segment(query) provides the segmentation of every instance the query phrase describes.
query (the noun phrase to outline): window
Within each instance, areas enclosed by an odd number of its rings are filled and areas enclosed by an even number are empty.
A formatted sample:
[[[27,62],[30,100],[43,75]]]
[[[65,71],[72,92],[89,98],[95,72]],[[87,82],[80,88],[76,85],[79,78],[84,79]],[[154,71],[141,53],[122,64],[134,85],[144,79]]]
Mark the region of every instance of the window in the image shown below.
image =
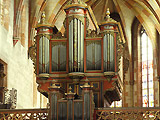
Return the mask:
[[[142,29],[141,32],[141,53],[142,69],[142,106],[145,107],[154,107],[154,103],[153,86],[153,50],[151,41],[147,35],[144,29]]]

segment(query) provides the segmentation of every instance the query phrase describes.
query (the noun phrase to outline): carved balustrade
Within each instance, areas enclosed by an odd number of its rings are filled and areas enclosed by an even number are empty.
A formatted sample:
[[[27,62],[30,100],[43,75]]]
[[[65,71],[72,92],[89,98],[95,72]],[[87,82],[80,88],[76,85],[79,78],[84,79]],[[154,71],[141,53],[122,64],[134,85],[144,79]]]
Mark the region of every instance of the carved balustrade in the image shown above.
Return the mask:
[[[99,108],[95,109],[94,114],[94,120],[160,120],[160,107],[148,108],[135,107],[133,108]],[[2,109],[4,110],[0,110],[0,120],[34,120],[48,120],[48,109],[22,109],[10,110],[6,110]]]
[[[148,107],[144,108],[140,107],[136,107],[132,108],[99,108],[95,109],[94,116],[94,120],[160,120],[160,107]]]
[[[8,110],[1,109],[3,110],[0,110],[0,120],[48,120],[48,109],[22,109],[10,110],[6,109]]]

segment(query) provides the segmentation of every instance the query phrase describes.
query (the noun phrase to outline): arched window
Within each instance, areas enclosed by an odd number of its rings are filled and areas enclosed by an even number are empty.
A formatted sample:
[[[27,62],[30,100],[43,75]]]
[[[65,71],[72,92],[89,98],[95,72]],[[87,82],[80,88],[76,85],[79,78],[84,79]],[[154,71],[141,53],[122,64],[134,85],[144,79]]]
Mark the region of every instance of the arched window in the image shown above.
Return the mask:
[[[154,107],[154,97],[153,93],[154,95],[153,88],[153,50],[151,41],[147,35],[144,29],[142,27],[141,31],[140,42],[141,53],[142,69],[142,106],[145,107]]]

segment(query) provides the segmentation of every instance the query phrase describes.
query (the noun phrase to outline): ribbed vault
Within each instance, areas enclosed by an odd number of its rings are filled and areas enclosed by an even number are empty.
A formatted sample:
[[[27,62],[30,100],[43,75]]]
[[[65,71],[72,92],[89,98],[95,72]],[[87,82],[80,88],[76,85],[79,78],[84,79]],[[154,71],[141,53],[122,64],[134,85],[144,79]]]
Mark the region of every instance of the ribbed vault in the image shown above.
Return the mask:
[[[117,13],[120,15],[122,27],[123,28],[126,39],[128,42],[128,44],[130,44],[131,38],[131,31],[130,31],[134,18],[137,17],[137,18],[146,30],[148,35],[153,41],[155,47],[156,47],[155,40],[155,33],[157,32],[152,32],[157,30],[160,34],[160,0],[110,0],[82,0],[85,2],[90,6],[93,11],[93,12],[98,23],[99,24],[103,19],[105,15],[107,7],[108,8],[110,8],[111,15],[113,13]],[[60,31],[64,32],[63,22],[65,17],[64,7],[65,5],[69,0],[30,0],[30,40],[32,40],[34,36],[34,29],[36,25],[39,20],[42,11],[46,11],[46,18],[48,22],[54,26],[56,26]]]

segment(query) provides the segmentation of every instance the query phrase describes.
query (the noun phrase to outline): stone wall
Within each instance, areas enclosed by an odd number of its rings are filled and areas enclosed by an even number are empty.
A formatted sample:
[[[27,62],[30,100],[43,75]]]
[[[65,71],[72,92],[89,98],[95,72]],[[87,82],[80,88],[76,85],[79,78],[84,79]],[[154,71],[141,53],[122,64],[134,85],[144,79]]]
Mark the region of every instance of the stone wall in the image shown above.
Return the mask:
[[[37,94],[37,90],[33,91],[37,87],[34,79],[35,79],[34,71],[32,62],[30,58],[28,58],[28,20],[29,14],[28,10],[29,10],[28,4],[28,0],[26,0],[24,4],[25,6],[25,12],[22,16],[26,18],[21,18],[22,22],[26,22],[22,24],[21,33],[24,34],[20,39],[15,45],[14,47],[13,43],[14,15],[14,0],[2,0],[0,1],[1,5],[1,13],[0,36],[0,60],[6,63],[7,65],[7,74],[6,78],[7,82],[7,88],[10,89],[14,88],[17,89],[17,107],[18,109],[27,108],[40,107],[39,102],[40,102],[40,98]],[[36,104],[34,103],[34,99],[36,99]]]

